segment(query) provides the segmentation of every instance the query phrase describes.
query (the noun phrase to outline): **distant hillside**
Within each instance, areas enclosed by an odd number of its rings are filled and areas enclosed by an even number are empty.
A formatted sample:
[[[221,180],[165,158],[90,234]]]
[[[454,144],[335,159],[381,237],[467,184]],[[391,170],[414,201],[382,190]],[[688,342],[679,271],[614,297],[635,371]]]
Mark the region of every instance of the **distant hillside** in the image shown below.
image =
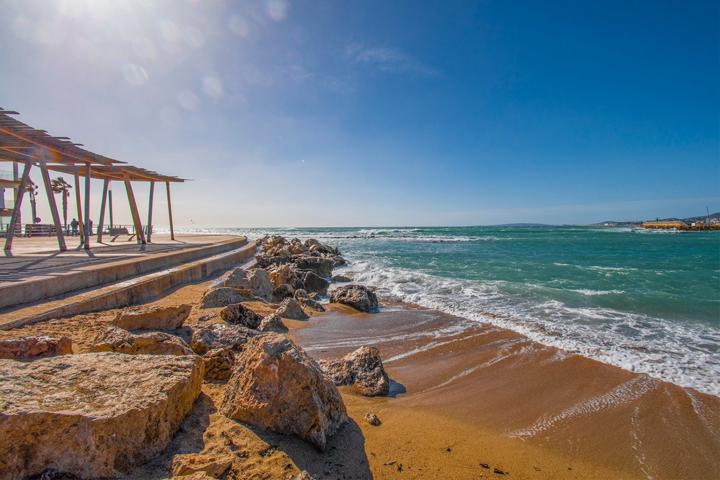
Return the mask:
[[[683,218],[678,218],[674,217],[631,221],[620,221],[610,220],[593,224],[593,226],[603,226],[626,227],[640,226],[644,221],[675,221],[679,220],[687,223],[702,222],[707,219],[707,214],[698,216]],[[710,214],[709,218],[712,220],[720,221],[720,212]]]

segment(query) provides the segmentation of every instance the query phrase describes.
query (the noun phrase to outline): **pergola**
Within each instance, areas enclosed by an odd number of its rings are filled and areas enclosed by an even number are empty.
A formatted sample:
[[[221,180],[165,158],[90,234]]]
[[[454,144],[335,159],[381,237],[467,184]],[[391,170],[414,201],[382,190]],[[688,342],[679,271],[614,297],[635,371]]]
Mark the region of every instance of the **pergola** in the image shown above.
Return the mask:
[[[99,230],[99,241],[102,237],[102,230],[109,185],[112,180],[122,181],[126,189],[138,242],[144,244],[150,240],[150,228],[147,240],[144,234],[131,182],[138,181],[150,183],[150,198],[148,212],[148,225],[152,225],[152,208],[155,182],[164,182],[166,186],[171,235],[174,241],[174,232],[170,194],[170,182],[185,182],[182,178],[159,174],[152,171],[127,165],[123,162],[106,157],[80,148],[82,144],[74,143],[67,137],[57,137],[49,135],[46,131],[33,128],[11,117],[19,112],[0,109],[0,161],[11,162],[24,165],[18,188],[15,191],[15,204],[5,242],[5,250],[10,252],[25,192],[30,180],[30,171],[34,166],[40,169],[51,212],[60,250],[67,250],[58,210],[52,190],[49,171],[61,172],[73,175],[75,179],[76,199],[84,247],[90,249],[90,230],[82,226],[89,225],[90,209],[90,183],[92,179],[102,179],[104,183]],[[80,176],[85,178],[85,194],[84,213],[81,207]]]

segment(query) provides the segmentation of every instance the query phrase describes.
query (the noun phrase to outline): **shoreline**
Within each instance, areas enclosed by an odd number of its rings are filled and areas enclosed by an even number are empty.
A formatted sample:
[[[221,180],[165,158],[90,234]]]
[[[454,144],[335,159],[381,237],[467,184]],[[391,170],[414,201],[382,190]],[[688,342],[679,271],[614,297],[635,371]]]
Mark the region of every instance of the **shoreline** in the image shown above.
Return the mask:
[[[227,456],[230,441],[233,474],[221,478],[294,478],[304,469],[317,479],[346,478],[410,478],[629,479],[713,478],[720,469],[720,398],[538,343],[513,331],[420,306],[384,299],[379,313],[363,313],[345,305],[325,303],[326,313],[311,311],[309,320],[281,320],[290,329],[289,336],[314,359],[334,359],[365,345],[377,346],[391,382],[389,396],[364,397],[352,386],[338,387],[351,420],[331,438],[324,454],[299,438],[272,433],[228,418],[219,412],[226,385],[205,380],[200,395],[169,445],[160,455],[121,478],[169,478],[177,455]],[[0,339],[37,335],[70,337],[74,354],[92,351],[97,336],[108,328],[122,308],[44,322],[0,332]],[[183,326],[171,333],[188,344],[194,329],[215,323],[227,324],[219,315],[222,308],[200,307],[201,299],[218,278],[182,286],[144,306],[155,307],[193,306]],[[242,301],[243,305],[263,317],[276,311],[277,304],[260,301]],[[366,413],[375,413],[383,423],[375,427],[364,420]]]

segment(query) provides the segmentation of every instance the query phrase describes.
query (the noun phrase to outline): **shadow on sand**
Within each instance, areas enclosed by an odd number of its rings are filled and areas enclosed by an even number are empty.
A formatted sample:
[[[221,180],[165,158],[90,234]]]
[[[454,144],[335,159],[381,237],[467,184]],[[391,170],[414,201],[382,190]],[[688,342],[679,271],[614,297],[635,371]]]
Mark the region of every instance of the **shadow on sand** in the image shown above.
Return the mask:
[[[323,453],[310,444],[296,437],[278,434],[250,426],[246,426],[256,435],[269,445],[274,446],[286,453],[300,470],[305,470],[317,479],[327,478],[336,479],[373,479],[365,451],[365,439],[361,430],[355,421],[351,419],[333,436],[329,440],[326,449]]]

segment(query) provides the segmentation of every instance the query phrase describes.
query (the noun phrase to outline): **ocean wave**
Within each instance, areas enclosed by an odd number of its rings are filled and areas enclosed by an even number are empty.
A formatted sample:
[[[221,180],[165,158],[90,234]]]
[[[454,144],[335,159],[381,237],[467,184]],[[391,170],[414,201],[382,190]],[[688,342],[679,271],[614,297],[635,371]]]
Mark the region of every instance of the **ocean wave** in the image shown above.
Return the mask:
[[[672,322],[642,314],[592,306],[572,306],[556,299],[533,301],[510,294],[508,290],[527,288],[527,284],[518,285],[500,281],[476,281],[441,277],[418,271],[389,266],[377,258],[348,255],[352,263],[344,269],[357,282],[376,287],[379,295],[434,309],[468,319],[488,323],[520,333],[535,341],[589,357],[633,371],[645,374],[720,396],[720,364],[716,361],[720,350],[720,332],[701,324]],[[605,290],[577,289],[573,292],[586,296],[623,294],[623,290]],[[613,267],[595,267],[602,271],[632,270]]]

